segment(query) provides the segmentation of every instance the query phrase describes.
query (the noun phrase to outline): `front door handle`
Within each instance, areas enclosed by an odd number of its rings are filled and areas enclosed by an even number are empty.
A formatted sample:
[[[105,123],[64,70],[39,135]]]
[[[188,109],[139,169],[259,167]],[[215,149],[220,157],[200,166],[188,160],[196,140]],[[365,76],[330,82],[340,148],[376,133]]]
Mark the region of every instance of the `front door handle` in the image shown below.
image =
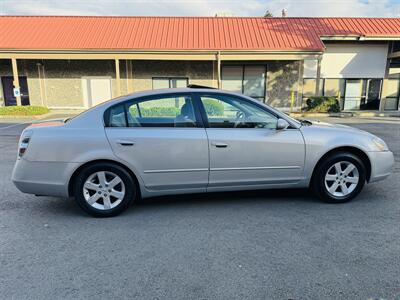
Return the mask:
[[[218,148],[227,148],[228,146],[228,144],[220,142],[212,142],[212,145]]]
[[[134,142],[127,140],[117,140],[117,143],[121,145],[122,146],[133,146],[134,144]]]

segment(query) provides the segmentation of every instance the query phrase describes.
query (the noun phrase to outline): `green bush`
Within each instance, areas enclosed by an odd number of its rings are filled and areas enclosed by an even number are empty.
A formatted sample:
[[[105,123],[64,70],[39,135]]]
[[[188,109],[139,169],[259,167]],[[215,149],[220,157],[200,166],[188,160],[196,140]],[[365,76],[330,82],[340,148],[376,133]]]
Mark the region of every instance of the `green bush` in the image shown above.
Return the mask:
[[[224,111],[224,107],[222,103],[216,102],[215,100],[205,99],[204,101],[203,99],[203,104],[207,113],[207,115],[212,116],[218,116],[222,115]]]
[[[0,107],[0,115],[15,116],[26,116],[41,115],[45,114],[49,112],[49,110],[47,107],[37,106],[3,106],[5,107]]]
[[[334,97],[311,97],[306,100],[307,108],[306,106],[306,111],[311,112],[340,112],[340,106],[338,100]]]
[[[140,108],[141,116],[144,117],[166,117],[170,116],[171,117],[175,117],[180,114],[180,109],[175,107],[154,107],[152,108]],[[129,110],[132,116],[139,116],[136,106],[131,106]]]

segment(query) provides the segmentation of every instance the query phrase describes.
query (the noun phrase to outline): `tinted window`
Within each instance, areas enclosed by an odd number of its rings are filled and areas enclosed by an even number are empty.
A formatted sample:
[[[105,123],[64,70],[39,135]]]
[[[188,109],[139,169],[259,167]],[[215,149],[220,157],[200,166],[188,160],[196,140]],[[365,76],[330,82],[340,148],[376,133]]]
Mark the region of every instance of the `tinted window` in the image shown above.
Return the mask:
[[[218,95],[205,95],[200,97],[206,112],[210,128],[267,128],[276,129],[277,117],[254,104],[234,97]]]
[[[141,101],[136,101],[114,107],[109,111],[109,126],[112,127],[190,127],[196,127],[196,118],[192,100],[189,95],[180,95],[174,96],[169,95],[157,98],[145,99]]]
[[[110,127],[126,127],[126,121],[124,109],[123,105],[118,105],[111,108],[109,114],[109,118],[108,123]]]

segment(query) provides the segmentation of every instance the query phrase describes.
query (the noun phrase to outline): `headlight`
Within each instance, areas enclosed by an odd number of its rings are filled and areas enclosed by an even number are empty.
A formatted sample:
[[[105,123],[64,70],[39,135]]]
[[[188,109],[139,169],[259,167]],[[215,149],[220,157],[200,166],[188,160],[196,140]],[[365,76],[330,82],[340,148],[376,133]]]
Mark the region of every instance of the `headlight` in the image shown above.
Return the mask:
[[[377,151],[387,151],[389,150],[388,147],[385,142],[381,139],[377,137],[373,137],[372,140],[372,141],[377,149],[379,150]]]

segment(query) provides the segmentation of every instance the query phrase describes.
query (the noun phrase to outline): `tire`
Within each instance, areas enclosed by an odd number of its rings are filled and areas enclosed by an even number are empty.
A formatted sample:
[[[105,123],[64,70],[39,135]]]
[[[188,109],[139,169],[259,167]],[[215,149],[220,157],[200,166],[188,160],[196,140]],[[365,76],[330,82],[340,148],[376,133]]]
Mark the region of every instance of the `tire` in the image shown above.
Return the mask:
[[[73,189],[75,200],[77,203],[85,212],[94,217],[112,217],[121,213],[129,207],[134,201],[138,194],[138,190],[136,182],[124,168],[112,163],[97,163],[86,167],[81,170],[74,181],[74,185]]]
[[[366,167],[360,158],[349,152],[337,152],[323,159],[323,161],[318,164],[314,172],[311,184],[311,187],[314,192],[322,201],[330,203],[342,203],[350,201],[360,193],[366,181]],[[350,173],[347,172],[351,169]]]

